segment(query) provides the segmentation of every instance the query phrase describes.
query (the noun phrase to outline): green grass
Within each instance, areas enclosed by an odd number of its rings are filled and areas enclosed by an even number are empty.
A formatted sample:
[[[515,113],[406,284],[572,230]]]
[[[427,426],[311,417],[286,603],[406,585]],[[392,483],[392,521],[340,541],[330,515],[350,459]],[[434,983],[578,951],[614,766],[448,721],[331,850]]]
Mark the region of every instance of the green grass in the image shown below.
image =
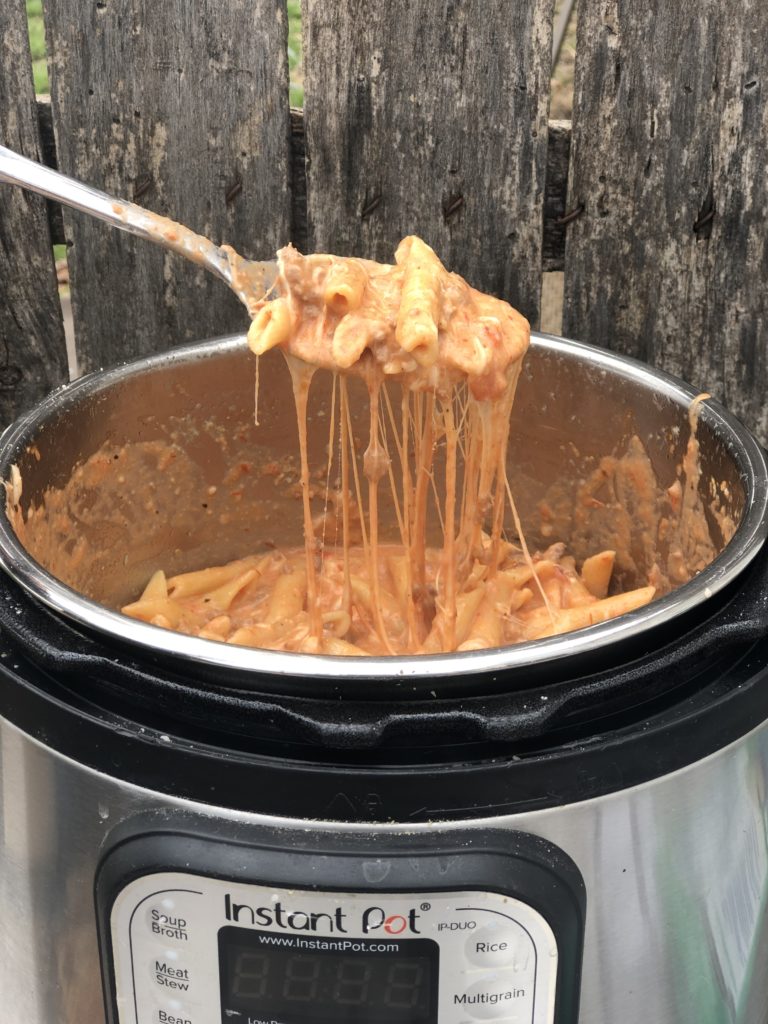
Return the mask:
[[[299,107],[303,106],[304,93],[301,60],[301,5],[300,0],[288,0],[287,6],[288,10],[289,26],[288,53],[290,76],[290,105]]]
[[[42,0],[27,0],[26,5],[28,20],[29,36],[33,62],[33,75],[36,94],[46,93],[49,91],[48,73],[47,69],[45,39],[44,25],[42,13]]]

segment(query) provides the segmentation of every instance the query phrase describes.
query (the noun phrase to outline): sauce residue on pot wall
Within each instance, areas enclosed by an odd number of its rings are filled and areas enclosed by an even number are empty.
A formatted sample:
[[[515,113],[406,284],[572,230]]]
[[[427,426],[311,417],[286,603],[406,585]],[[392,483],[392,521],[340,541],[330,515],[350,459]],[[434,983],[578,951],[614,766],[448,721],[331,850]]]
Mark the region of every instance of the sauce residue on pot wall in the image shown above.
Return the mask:
[[[690,580],[706,567],[731,539],[737,527],[729,504],[731,496],[726,484],[712,479],[703,488],[698,425],[702,401],[710,396],[702,394],[692,402],[688,413],[689,434],[682,460],[676,468],[675,480],[667,487],[661,486],[645,446],[637,435],[631,436],[623,453],[603,456],[594,468],[578,480],[557,482],[538,504],[544,536],[569,536],[569,545],[579,559],[598,546],[615,550],[614,586],[620,587],[635,585],[637,580],[647,580],[661,596]]]

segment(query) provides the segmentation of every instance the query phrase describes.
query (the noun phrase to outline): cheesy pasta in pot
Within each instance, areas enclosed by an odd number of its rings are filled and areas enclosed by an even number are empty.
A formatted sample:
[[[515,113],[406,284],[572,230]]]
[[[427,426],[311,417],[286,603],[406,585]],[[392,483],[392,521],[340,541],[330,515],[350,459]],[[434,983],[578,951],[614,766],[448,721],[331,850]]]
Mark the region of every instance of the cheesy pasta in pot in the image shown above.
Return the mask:
[[[334,655],[401,655],[475,650],[544,637],[596,623],[644,605],[654,596],[653,586],[608,596],[615,553],[598,551],[578,568],[560,543],[533,555],[526,547],[506,470],[510,415],[530,332],[527,321],[506,302],[480,293],[443,267],[433,251],[418,238],[408,237],[398,246],[393,266],[323,254],[303,256],[290,246],[278,253],[277,297],[259,303],[247,339],[257,358],[275,347],[283,352],[290,370],[297,417],[304,533],[304,548],[251,555],[231,563],[169,578],[158,569],[137,601],[122,608],[124,613],[156,625],[219,641],[256,647]],[[307,440],[307,403],[312,380],[318,368],[335,374],[330,417],[325,514],[313,516]],[[358,459],[350,415],[348,381],[359,376],[368,391],[368,437],[363,459]],[[380,507],[384,500],[394,511],[398,537],[382,538]],[[506,535],[508,519],[516,541]],[[442,543],[427,544],[437,532]]]

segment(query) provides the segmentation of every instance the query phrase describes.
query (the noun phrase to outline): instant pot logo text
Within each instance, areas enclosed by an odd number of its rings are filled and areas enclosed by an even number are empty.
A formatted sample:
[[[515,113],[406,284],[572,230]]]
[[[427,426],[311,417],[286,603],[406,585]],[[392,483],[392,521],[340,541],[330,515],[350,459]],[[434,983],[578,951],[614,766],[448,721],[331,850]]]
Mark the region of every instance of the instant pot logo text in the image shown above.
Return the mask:
[[[275,927],[289,931],[309,932],[323,934],[348,934],[349,914],[339,906],[331,913],[288,909],[278,900],[267,906],[254,906],[235,902],[230,894],[225,894],[224,909],[226,920],[239,925],[268,928]],[[413,908],[406,909],[401,913],[390,913],[377,906],[369,906],[362,910],[358,926],[353,931],[361,931],[365,935],[378,932],[390,935],[420,934],[417,923],[421,915]]]

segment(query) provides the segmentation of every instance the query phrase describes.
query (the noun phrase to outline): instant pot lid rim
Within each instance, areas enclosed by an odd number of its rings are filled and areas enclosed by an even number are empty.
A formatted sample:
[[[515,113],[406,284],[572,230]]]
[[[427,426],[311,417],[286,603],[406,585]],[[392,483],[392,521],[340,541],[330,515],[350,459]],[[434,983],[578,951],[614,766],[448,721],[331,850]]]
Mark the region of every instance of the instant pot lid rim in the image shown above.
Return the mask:
[[[265,676],[293,677],[299,686],[304,680],[406,680],[428,691],[432,681],[447,676],[477,676],[554,663],[635,637],[688,612],[709,599],[735,579],[755,557],[768,535],[768,472],[761,448],[743,425],[715,400],[709,400],[701,407],[701,420],[721,434],[738,439],[733,453],[749,499],[734,537],[714,561],[688,583],[641,609],[609,621],[548,639],[474,652],[403,657],[334,657],[246,648],[187,636],[134,620],[88,600],[49,574],[21,546],[6,516],[0,516],[0,566],[34,598],[73,621],[151,654],[233,671],[239,676],[258,673],[262,690]],[[84,394],[96,396],[115,382],[156,365],[168,366],[177,361],[211,358],[222,351],[244,348],[245,336],[235,335],[189,345],[89,375],[59,389],[9,427],[0,438],[0,472],[5,480],[9,466],[30,442],[30,430]],[[658,396],[687,407],[698,394],[693,388],[668,374],[651,369],[639,361],[593,346],[532,331],[532,344],[566,355],[578,349],[588,354],[593,367],[607,369],[647,385],[651,378]]]

